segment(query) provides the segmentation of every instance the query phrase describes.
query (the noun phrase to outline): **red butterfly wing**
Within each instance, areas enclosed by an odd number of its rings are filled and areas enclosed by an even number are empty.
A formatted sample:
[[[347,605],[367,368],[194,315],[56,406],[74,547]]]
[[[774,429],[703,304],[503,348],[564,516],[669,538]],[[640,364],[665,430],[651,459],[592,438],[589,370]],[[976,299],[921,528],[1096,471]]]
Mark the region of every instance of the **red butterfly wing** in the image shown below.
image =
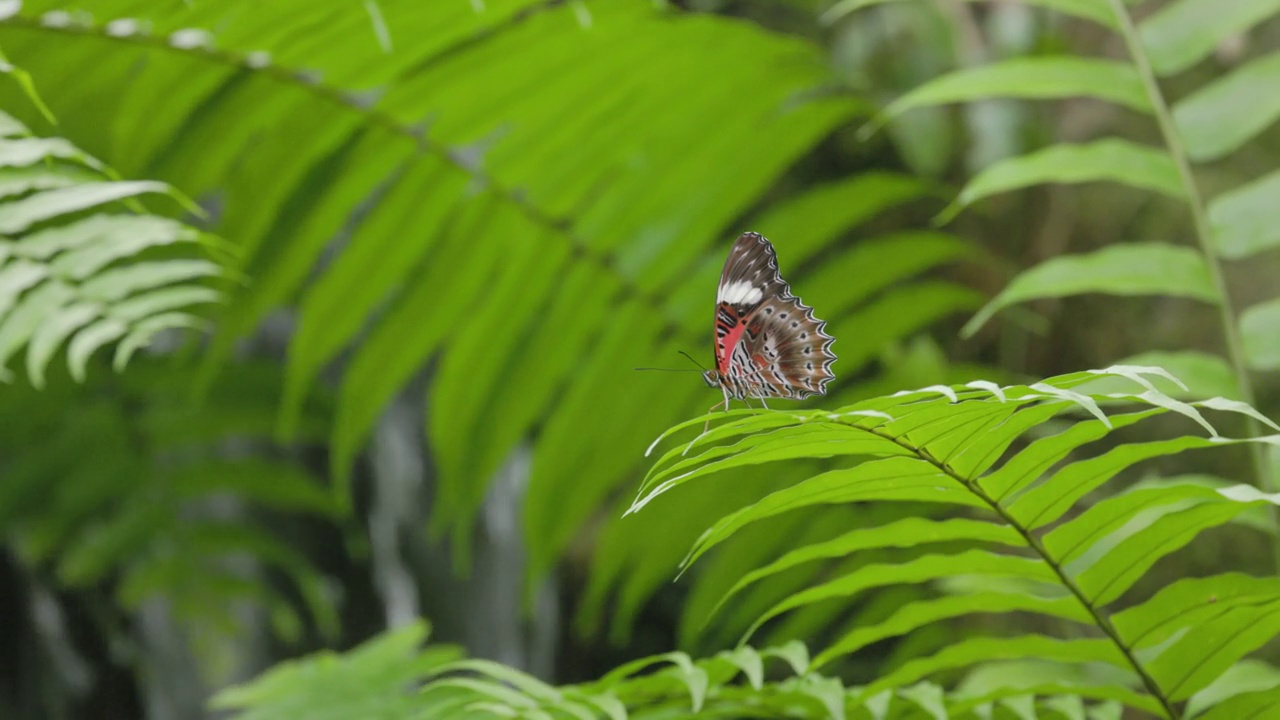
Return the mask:
[[[829,348],[834,340],[825,331],[825,323],[814,316],[812,310],[793,295],[778,271],[776,254],[771,243],[758,233],[744,233],[735,242],[723,269],[717,293],[716,336],[716,367],[733,397],[775,397],[802,398],[825,393],[825,386],[833,377],[829,367],[836,358]]]
[[[766,299],[776,296],[787,289],[786,283],[778,276],[775,250],[766,238],[755,233],[743,233],[735,242],[724,265],[717,291],[716,334],[716,369],[726,375],[730,368],[730,359],[746,328],[745,321]]]

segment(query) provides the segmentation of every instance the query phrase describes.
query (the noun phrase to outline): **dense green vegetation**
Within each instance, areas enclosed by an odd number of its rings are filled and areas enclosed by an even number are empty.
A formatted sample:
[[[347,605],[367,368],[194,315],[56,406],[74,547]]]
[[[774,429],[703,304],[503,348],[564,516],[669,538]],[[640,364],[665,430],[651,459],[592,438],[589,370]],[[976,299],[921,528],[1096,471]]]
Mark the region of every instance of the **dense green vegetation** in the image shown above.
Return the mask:
[[[0,6],[5,83],[0,89],[0,483],[0,600],[13,630],[0,636],[0,718],[408,718],[947,718],[1261,718],[1280,711],[1277,473],[1280,292],[1276,278],[1278,3],[1268,0],[874,1],[416,0],[28,1]],[[693,374],[632,371],[711,357],[714,288],[731,239],[747,228],[772,238],[785,276],[836,337],[836,378],[824,398],[705,414],[716,395]]]

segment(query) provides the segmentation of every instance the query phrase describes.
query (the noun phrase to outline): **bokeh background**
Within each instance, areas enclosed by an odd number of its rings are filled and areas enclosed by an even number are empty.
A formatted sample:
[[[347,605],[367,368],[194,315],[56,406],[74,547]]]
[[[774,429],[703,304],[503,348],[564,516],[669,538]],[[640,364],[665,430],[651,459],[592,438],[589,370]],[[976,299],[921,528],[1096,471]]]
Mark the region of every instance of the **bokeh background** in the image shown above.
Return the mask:
[[[805,511],[758,524],[673,583],[687,547],[715,519],[811,467],[751,469],[660,499],[644,514],[621,517],[648,463],[643,452],[662,429],[703,412],[718,396],[693,373],[634,372],[634,366],[689,367],[679,350],[710,363],[715,280],[734,236],[755,229],[774,241],[786,279],[836,335],[836,380],[821,407],[940,382],[1034,378],[1128,360],[1176,366],[1206,393],[1240,397],[1229,373],[1219,310],[1192,297],[1087,295],[1015,305],[964,337],[962,326],[1023,268],[1133,240],[1192,246],[1196,235],[1181,201],[1119,184],[1051,184],[997,194],[942,216],[959,187],[986,167],[1050,144],[1116,137],[1159,143],[1151,118],[1100,99],[996,100],[913,109],[882,125],[871,121],[890,101],[946,72],[1025,55],[1121,56],[1122,41],[1091,20],[1012,2],[405,0],[91,0],[0,2],[0,48],[30,79],[56,124],[13,82],[4,84],[0,106],[41,137],[66,139],[119,179],[160,181],[203,208],[203,217],[169,196],[145,197],[143,209],[216,235],[200,247],[155,246],[102,264],[204,257],[224,268],[191,299],[201,329],[158,332],[121,373],[98,351],[77,380],[59,355],[34,379],[0,322],[0,343],[15,374],[0,394],[0,718],[201,718],[210,693],[315,648],[344,648],[422,616],[433,621],[433,637],[559,683],[590,679],[633,657],[679,648],[700,655],[731,645],[759,612],[809,579],[805,569],[762,584],[708,623],[708,613],[726,585],[782,548],[910,512],[890,505]],[[1163,562],[1151,582],[1224,565],[1268,572],[1272,550],[1252,515]],[[1277,48],[1277,24],[1270,20],[1228,36],[1163,86],[1176,99]],[[855,607],[816,605],[771,628],[761,642],[817,641],[854,619],[883,615],[917,590],[898,588],[873,594]],[[1248,147],[1196,166],[1207,197],[1269,171],[1280,151],[1280,134],[1263,126]],[[839,671],[854,680],[966,633],[966,628],[934,627],[876,647]],[[1244,308],[1276,295],[1277,255],[1266,251],[1223,265],[1232,297]],[[1249,481],[1245,451],[1184,457],[1157,470]],[[1254,346],[1254,397],[1263,411],[1276,411],[1275,354]],[[78,178],[91,165],[77,153],[48,151],[39,164],[6,168]],[[51,227],[93,213],[141,209],[98,205],[34,224]],[[885,549],[857,557],[858,564],[904,556]],[[1256,112],[1257,97],[1240,96],[1232,113]],[[1136,5],[1139,19],[1162,5]]]

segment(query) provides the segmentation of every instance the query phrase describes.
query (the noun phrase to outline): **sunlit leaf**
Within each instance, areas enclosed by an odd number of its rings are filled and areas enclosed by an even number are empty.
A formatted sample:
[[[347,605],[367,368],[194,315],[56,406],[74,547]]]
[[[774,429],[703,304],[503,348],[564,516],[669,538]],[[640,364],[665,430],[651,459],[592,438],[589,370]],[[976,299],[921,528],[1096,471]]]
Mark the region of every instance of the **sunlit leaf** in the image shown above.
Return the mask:
[[[969,574],[983,574],[1000,577],[1011,577],[1051,582],[1055,577],[1051,569],[1038,561],[975,550],[971,550],[955,555],[927,555],[899,565],[870,565],[846,575],[795,594],[775,606],[759,618],[746,635],[750,636],[763,623],[787,611],[827,599],[852,597],[868,589],[896,584],[925,582],[940,577]]]
[[[1101,557],[1079,571],[1077,580],[1082,591],[1096,604],[1105,605],[1117,599],[1159,559],[1187,544],[1202,530],[1223,524],[1248,508],[1246,503],[1224,502],[1206,502],[1158,518],[1145,527],[1139,527]]]
[[[1149,351],[1124,359],[1125,364],[1158,366],[1164,368],[1188,386],[1185,391],[1175,386],[1166,386],[1165,390],[1175,397],[1222,397],[1239,399],[1239,390],[1232,369],[1226,360],[1219,356],[1192,350],[1171,351]]]
[[[24,137],[22,138],[0,140],[0,167],[24,167],[53,159],[72,160],[95,169],[102,169],[102,164],[63,138],[46,138]]]
[[[85,303],[65,306],[44,319],[31,337],[27,357],[27,374],[33,386],[40,388],[44,386],[44,371],[56,351],[69,336],[98,317],[103,309],[99,305]]]
[[[917,459],[903,458],[887,458],[861,464],[854,468],[823,474],[771,494],[758,502],[724,518],[700,537],[684,564],[692,564],[703,554],[748,524],[778,514],[821,503],[833,504],[850,502],[859,498],[910,499],[915,489],[920,497],[944,503],[949,495],[960,495],[939,488],[952,481],[934,467]],[[958,521],[955,526],[909,523],[882,530],[844,539],[854,547],[873,547],[879,541],[885,546],[908,546],[913,542],[930,542],[929,530],[933,532],[933,541],[948,539],[1012,540],[1010,536],[984,523],[966,524]]]
[[[1113,624],[1130,646],[1140,649],[1164,645],[1169,638],[1182,635],[1187,628],[1198,629],[1207,621],[1230,609],[1237,607],[1259,609],[1280,600],[1280,584],[1273,578],[1258,578],[1239,573],[1227,573],[1204,578],[1184,578],[1164,588],[1144,603],[1126,609],[1113,616]]]
[[[1262,661],[1244,660],[1228,668],[1218,679],[1195,694],[1187,701],[1187,715],[1193,717],[1214,708],[1230,699],[1243,695],[1256,693],[1280,687],[1280,670]]]
[[[1280,689],[1270,689],[1236,695],[1212,707],[1197,717],[1203,720],[1233,720],[1246,717],[1262,718],[1280,708]]]
[[[1272,603],[1261,606],[1224,608],[1173,642],[1148,664],[1151,673],[1173,700],[1184,700],[1207,687],[1240,658],[1265,644],[1280,630],[1280,604]]]
[[[879,690],[918,680],[944,670],[971,665],[980,662],[1005,659],[1028,658],[1074,663],[1106,663],[1124,668],[1124,658],[1116,648],[1105,640],[1077,640],[1067,641],[1036,635],[1028,635],[1014,638],[998,638],[980,637],[958,642],[929,657],[909,661],[900,668],[878,679],[864,688],[863,693],[873,694]]]
[[[995,499],[1002,502],[1039,480],[1042,474],[1064,459],[1070,453],[1118,428],[1124,427],[1154,415],[1157,411],[1148,410],[1111,417],[1110,426],[1097,420],[1077,423],[1060,433],[1035,440],[995,471],[980,480],[980,485]]]
[[[857,651],[873,643],[909,632],[930,623],[949,618],[986,613],[1030,612],[1088,623],[1091,619],[1075,598],[1045,598],[1030,594],[1010,594],[994,592],[950,596],[906,605],[884,622],[858,627],[837,640],[815,658],[815,665],[820,667],[836,659]]]
[[[776,561],[745,575],[722,596],[720,605],[748,585],[801,564],[817,560],[842,557],[859,550],[881,547],[910,547],[915,545],[956,540],[967,540],[1019,545],[1019,538],[1012,530],[993,523],[960,519],[940,522],[917,518],[908,518],[885,526],[856,529],[826,542],[812,544],[788,553]],[[700,537],[685,564],[693,563],[698,556],[714,545],[727,528],[719,524]],[[900,496],[890,495],[889,499],[910,495],[908,490]],[[921,492],[917,497],[930,497]]]
[[[35,224],[49,219],[105,204],[150,193],[167,193],[170,189],[163,183],[148,181],[88,183],[44,191],[0,206],[0,233],[11,234],[23,231]]]

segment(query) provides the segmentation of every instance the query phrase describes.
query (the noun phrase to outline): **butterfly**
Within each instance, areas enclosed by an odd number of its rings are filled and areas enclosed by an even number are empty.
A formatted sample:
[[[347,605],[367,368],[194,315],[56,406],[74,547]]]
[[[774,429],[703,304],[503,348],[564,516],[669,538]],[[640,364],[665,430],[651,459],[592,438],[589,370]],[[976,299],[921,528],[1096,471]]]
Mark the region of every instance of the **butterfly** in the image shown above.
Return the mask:
[[[796,399],[825,394],[827,384],[834,376],[829,367],[837,359],[830,349],[835,339],[825,332],[825,322],[815,317],[812,309],[794,295],[779,273],[775,249],[768,239],[757,233],[747,232],[737,238],[724,265],[717,291],[715,329],[715,368],[702,374],[708,386],[722,390],[726,411],[731,400],[759,399],[763,403],[769,397]]]

